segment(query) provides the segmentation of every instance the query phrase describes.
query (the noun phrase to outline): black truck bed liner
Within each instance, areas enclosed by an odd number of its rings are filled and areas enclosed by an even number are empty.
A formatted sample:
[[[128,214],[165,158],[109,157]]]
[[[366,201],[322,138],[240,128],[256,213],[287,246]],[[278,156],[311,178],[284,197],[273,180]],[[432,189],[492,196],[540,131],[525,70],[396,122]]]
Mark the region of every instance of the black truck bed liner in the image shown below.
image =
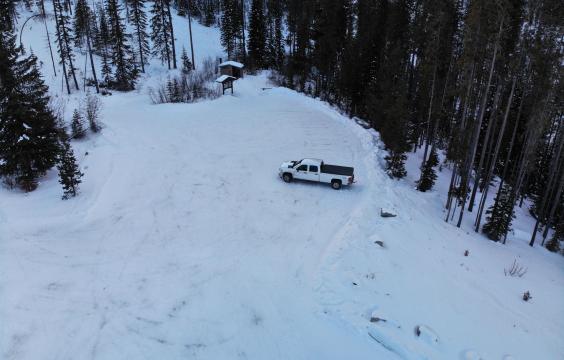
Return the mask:
[[[321,167],[321,172],[323,173],[340,175],[347,176],[353,176],[354,171],[354,167],[349,167],[326,164],[322,164]]]

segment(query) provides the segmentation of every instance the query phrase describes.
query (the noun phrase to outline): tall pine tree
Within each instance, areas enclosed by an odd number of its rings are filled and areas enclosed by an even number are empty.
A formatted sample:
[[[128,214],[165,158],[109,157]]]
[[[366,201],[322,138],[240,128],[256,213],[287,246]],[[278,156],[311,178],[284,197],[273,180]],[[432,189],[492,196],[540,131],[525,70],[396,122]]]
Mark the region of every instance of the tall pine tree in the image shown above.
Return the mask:
[[[144,9],[145,5],[145,0],[127,0],[130,6],[129,17],[129,21],[133,26],[135,30],[136,53],[139,59],[139,63],[142,72],[145,72],[145,66],[150,52],[148,38],[149,40],[149,35],[147,33],[147,17]]]
[[[511,185],[505,184],[501,190],[497,193],[497,197],[494,204],[486,211],[486,221],[481,231],[488,236],[488,238],[494,241],[499,241],[507,236],[507,234],[511,229],[511,223],[515,216],[513,207],[514,205],[511,196]]]
[[[65,140],[63,143],[59,156],[57,168],[59,173],[59,182],[63,188],[63,194],[62,199],[66,200],[77,195],[79,185],[82,181],[81,179],[84,174],[80,172],[78,165],[69,141]]]
[[[62,0],[53,0],[53,5],[56,25],[58,34],[57,39],[59,53],[64,70],[66,68],[67,72],[66,76],[72,76],[76,90],[79,90],[78,82],[76,76],[76,69],[74,65],[75,57],[71,47],[72,34],[70,24],[70,17],[67,15],[63,5]]]
[[[16,48],[15,41],[15,36],[9,23],[1,23],[0,28],[0,155],[0,176],[9,182],[20,187],[26,191],[33,191],[37,185],[37,179],[54,166],[59,147],[58,142],[58,131],[54,115],[48,106],[49,99],[48,90],[41,77],[37,64],[37,59],[33,54],[28,57],[20,58],[21,51]]]
[[[242,58],[243,52],[241,51],[241,47],[243,36],[243,28],[241,12],[238,0],[222,0],[222,7],[223,11],[221,19],[221,25],[220,29],[221,33],[221,42],[226,52],[229,59],[238,59]]]
[[[127,91],[134,89],[137,72],[134,66],[134,55],[129,41],[130,35],[126,33],[126,29],[121,16],[121,6],[117,0],[107,0],[106,10],[109,21],[109,42],[112,49],[112,62],[115,66],[115,70],[113,78],[112,87],[118,90]]]
[[[167,63],[168,69],[171,69],[172,52],[171,39],[169,31],[170,28],[169,19],[167,15],[165,0],[155,0],[151,9],[151,39],[153,43],[153,55],[161,59],[162,64]]]
[[[252,0],[251,15],[249,25],[249,32],[248,51],[251,67],[260,69],[265,67],[267,58],[266,55],[266,30],[264,17],[263,0]]]
[[[84,45],[86,37],[89,33],[90,19],[91,15],[90,13],[90,9],[88,5],[87,0],[77,0],[75,7],[74,18],[74,40],[75,46],[80,47]]]

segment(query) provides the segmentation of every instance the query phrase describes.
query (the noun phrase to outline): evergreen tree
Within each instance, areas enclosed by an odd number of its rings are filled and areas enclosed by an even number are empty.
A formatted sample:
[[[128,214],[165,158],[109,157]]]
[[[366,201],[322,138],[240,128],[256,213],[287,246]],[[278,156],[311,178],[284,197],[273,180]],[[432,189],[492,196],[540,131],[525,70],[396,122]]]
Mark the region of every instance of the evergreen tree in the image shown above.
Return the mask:
[[[177,103],[182,102],[182,97],[181,93],[180,84],[177,78],[175,77],[171,79],[169,78],[167,82],[167,95],[169,102],[173,103]]]
[[[432,149],[429,159],[425,163],[422,169],[421,176],[417,183],[417,190],[422,191],[420,192],[425,192],[429,190],[433,187],[437,177],[434,167],[438,164],[438,157],[435,150]]]
[[[16,4],[18,3],[14,0],[0,0],[0,22],[1,20],[0,29],[3,31],[14,31],[17,18]]]
[[[260,69],[265,67],[266,55],[266,30],[264,20],[263,0],[252,0],[251,15],[249,25],[249,31],[248,52],[251,64],[252,67]]]
[[[130,35],[126,33],[125,25],[121,16],[121,7],[117,0],[108,0],[106,7],[107,15],[109,19],[109,42],[112,49],[112,62],[115,66],[115,70],[113,78],[112,87],[118,90],[127,91],[134,89],[135,81],[137,77],[137,72],[134,67],[134,55],[129,42]]]
[[[166,5],[164,0],[155,0],[151,9],[151,39],[153,43],[153,54],[159,58],[163,64],[166,62],[169,70],[171,68],[171,56],[172,50],[169,31],[170,26],[166,10]]]
[[[267,60],[265,66],[280,70],[284,60],[284,49],[282,29],[282,16],[283,18],[282,5],[278,0],[270,0],[268,4],[267,28],[266,51]]]
[[[67,70],[66,76],[72,76],[76,90],[79,90],[78,82],[76,76],[76,69],[74,65],[75,56],[72,50],[71,41],[72,34],[70,26],[70,18],[65,11],[61,0],[53,0],[53,5],[56,25],[58,34],[57,39],[59,54],[61,59],[61,63],[63,63],[63,68]]]
[[[149,36],[146,31],[147,25],[147,17],[144,9],[145,5],[145,0],[127,0],[131,8],[129,12],[129,21],[134,26],[137,46],[136,51],[139,58],[139,63],[141,67],[141,71],[145,73],[145,65],[147,61],[148,55],[150,52],[148,40]]]
[[[82,47],[86,38],[89,32],[90,16],[91,18],[90,9],[86,0],[77,0],[75,7],[74,18],[74,44],[78,47]]]
[[[37,185],[37,179],[41,176],[55,164],[58,150],[58,131],[54,115],[48,106],[49,99],[47,86],[44,84],[37,66],[37,59],[33,54],[28,57],[20,58],[21,51],[16,48],[15,41],[10,22],[0,24],[0,72],[0,176],[10,183],[17,185],[27,191],[33,191]]]
[[[76,139],[80,139],[84,137],[85,135],[85,130],[84,128],[83,119],[78,109],[75,109],[73,113],[71,125],[71,137]]]
[[[172,52],[172,58],[173,68],[176,69],[177,67],[176,49],[175,46],[175,38],[173,25],[171,12],[170,7],[170,0],[163,0],[166,12],[166,14],[168,22],[168,27],[167,31],[169,31],[170,43],[171,48]]]
[[[389,176],[394,179],[400,179],[406,176],[407,172],[405,168],[405,162],[407,157],[404,153],[391,150],[391,154],[385,157],[386,165],[386,171]]]
[[[510,185],[505,184],[502,189],[498,192],[496,202],[497,205],[492,205],[486,212],[486,222],[482,228],[482,232],[488,236],[488,238],[494,241],[499,241],[506,236],[511,229],[511,225],[512,221],[515,217],[514,213],[512,196],[511,195],[512,189]]]
[[[223,11],[221,21],[221,42],[226,52],[229,59],[238,59],[242,54],[240,46],[241,46],[243,34],[242,33],[242,18],[240,8],[237,0],[223,0]]]
[[[215,2],[207,0],[209,1],[206,1],[204,7],[204,11],[203,24],[208,27],[213,26],[215,23],[215,8],[214,3]]]
[[[187,54],[187,52],[185,48],[183,48],[181,58],[182,67],[181,68],[181,72],[185,75],[189,74],[192,70],[193,69],[192,64]]]
[[[112,82],[112,69],[110,64],[111,62],[111,49],[109,45],[110,39],[110,33],[107,20],[106,12],[104,8],[100,7],[98,10],[99,18],[99,30],[98,37],[96,42],[96,46],[101,56],[102,67],[101,71],[102,75],[102,82],[107,88]]]
[[[69,141],[68,140],[63,142],[59,157],[59,162],[57,166],[59,174],[59,182],[62,186],[64,191],[62,199],[66,200],[77,195],[79,184],[82,182],[81,179],[84,174],[80,172],[78,165]]]

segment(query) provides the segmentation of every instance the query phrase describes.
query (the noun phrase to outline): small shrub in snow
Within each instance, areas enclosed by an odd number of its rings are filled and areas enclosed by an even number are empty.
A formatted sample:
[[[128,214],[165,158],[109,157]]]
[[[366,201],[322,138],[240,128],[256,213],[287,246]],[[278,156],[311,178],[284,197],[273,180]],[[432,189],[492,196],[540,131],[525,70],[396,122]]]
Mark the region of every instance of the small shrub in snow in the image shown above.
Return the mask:
[[[464,255],[465,257],[469,256],[469,251],[467,250],[465,250]]]
[[[550,251],[553,252],[559,253],[561,250],[560,244],[558,239],[554,237],[547,242],[545,247]]]
[[[169,103],[190,103],[195,102],[201,99],[213,99],[219,97],[220,93],[219,89],[213,81],[216,77],[215,67],[211,58],[207,58],[199,69],[188,73],[183,73],[179,76],[175,76],[168,78],[166,82],[162,84],[155,89],[150,89],[149,95],[154,104]]]
[[[83,101],[83,109],[84,113],[83,116],[87,121],[89,125],[90,130],[95,133],[100,132],[101,128],[99,119],[101,110],[101,101],[97,96],[89,93]]]
[[[531,296],[529,291],[526,291],[523,295],[523,300],[527,302],[528,301],[533,298],[531,297],[533,296]]]
[[[190,73],[193,69],[193,65],[190,60],[188,56],[185,48],[183,48],[181,57],[181,61],[182,65],[181,72],[186,75]]]
[[[525,268],[516,261],[516,258],[510,268],[504,269],[504,272],[506,276],[518,277],[522,277],[526,274],[527,270],[527,268]]]
[[[562,251],[562,248],[559,241],[564,240],[564,216],[562,216],[562,217],[557,224],[555,228],[555,231],[552,238],[546,243],[546,247],[549,251],[558,253]]]

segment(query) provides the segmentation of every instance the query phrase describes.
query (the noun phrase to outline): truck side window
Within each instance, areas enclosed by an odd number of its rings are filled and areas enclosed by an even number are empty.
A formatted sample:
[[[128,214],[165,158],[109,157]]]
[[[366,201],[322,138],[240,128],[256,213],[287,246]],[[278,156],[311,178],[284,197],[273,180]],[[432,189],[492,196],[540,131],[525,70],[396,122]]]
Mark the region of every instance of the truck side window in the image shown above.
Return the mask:
[[[310,164],[309,168],[309,172],[313,172],[317,173],[318,171],[318,166],[311,166]]]
[[[307,165],[302,165],[298,167],[297,170],[300,171],[307,171]]]

